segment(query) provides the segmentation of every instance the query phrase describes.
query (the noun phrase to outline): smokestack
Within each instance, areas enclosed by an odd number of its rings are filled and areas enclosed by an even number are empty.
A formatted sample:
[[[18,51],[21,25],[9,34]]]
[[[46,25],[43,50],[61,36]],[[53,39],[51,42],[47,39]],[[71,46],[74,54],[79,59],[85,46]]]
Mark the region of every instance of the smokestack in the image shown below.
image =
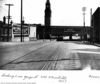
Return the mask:
[[[6,17],[4,15],[3,19],[3,23],[6,24]]]

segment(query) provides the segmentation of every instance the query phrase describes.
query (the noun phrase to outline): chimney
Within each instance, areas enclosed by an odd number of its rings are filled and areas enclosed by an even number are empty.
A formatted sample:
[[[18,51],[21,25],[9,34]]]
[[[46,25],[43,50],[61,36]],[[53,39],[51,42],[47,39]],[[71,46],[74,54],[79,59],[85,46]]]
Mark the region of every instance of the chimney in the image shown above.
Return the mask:
[[[3,23],[6,24],[6,17],[4,15],[3,19]]]

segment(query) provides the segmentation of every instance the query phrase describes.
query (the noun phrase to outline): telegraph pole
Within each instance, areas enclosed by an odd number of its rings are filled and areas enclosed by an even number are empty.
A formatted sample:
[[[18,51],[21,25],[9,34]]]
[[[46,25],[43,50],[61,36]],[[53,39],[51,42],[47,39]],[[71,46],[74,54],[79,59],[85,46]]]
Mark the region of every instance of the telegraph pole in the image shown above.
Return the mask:
[[[23,15],[23,0],[21,0],[21,42],[23,42],[23,37],[22,33],[23,35],[22,31],[23,29],[22,30],[23,27],[22,22],[23,24],[23,19],[22,21]]]
[[[8,24],[7,37],[7,41],[9,41],[9,29],[10,29],[9,25],[11,17],[10,19],[11,15],[10,17],[10,7],[14,5],[12,4],[4,4],[8,6]]]

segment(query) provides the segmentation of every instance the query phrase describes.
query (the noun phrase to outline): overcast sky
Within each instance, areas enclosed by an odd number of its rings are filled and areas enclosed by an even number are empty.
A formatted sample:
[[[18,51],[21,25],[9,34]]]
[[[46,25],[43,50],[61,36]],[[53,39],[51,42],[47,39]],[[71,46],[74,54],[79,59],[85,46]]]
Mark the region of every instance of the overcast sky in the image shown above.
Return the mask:
[[[97,6],[98,8],[100,4],[100,0],[50,0],[51,4],[52,13],[51,22],[52,25],[61,25],[72,26],[83,25],[83,16],[82,7],[86,7],[86,25],[89,26],[90,24],[90,8],[94,9],[93,10],[93,13],[97,8]],[[24,19],[26,23],[34,23],[39,24],[37,23],[44,24],[44,16],[45,4],[46,0],[23,0],[23,13]],[[4,5],[7,3],[12,3],[15,5],[11,7],[11,13],[12,19],[14,23],[19,23],[20,21],[20,1],[22,0],[0,0],[0,19],[1,21],[3,16],[7,16],[8,12],[8,7]]]

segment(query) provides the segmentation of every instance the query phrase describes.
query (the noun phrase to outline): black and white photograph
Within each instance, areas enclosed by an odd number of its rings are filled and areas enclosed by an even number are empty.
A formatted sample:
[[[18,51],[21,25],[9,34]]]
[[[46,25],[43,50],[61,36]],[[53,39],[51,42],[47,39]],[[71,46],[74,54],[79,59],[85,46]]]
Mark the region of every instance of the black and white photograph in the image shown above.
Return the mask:
[[[15,80],[20,79],[18,80],[23,80],[25,84],[41,84],[41,79],[45,80],[46,81],[42,83],[44,84],[52,84],[50,83],[57,84],[85,84],[89,82],[91,84],[99,84],[98,81],[100,81],[100,73],[99,75],[100,67],[100,0],[0,0],[0,78],[4,80],[5,81],[0,80],[0,84],[15,84],[14,82],[10,81],[11,80]],[[82,80],[83,78],[85,82],[78,82]],[[21,82],[16,81],[16,83],[21,84]],[[27,82],[25,83],[26,80],[31,81],[31,82]],[[37,82],[32,82],[34,80],[39,81]],[[7,82],[5,80],[10,80]]]

